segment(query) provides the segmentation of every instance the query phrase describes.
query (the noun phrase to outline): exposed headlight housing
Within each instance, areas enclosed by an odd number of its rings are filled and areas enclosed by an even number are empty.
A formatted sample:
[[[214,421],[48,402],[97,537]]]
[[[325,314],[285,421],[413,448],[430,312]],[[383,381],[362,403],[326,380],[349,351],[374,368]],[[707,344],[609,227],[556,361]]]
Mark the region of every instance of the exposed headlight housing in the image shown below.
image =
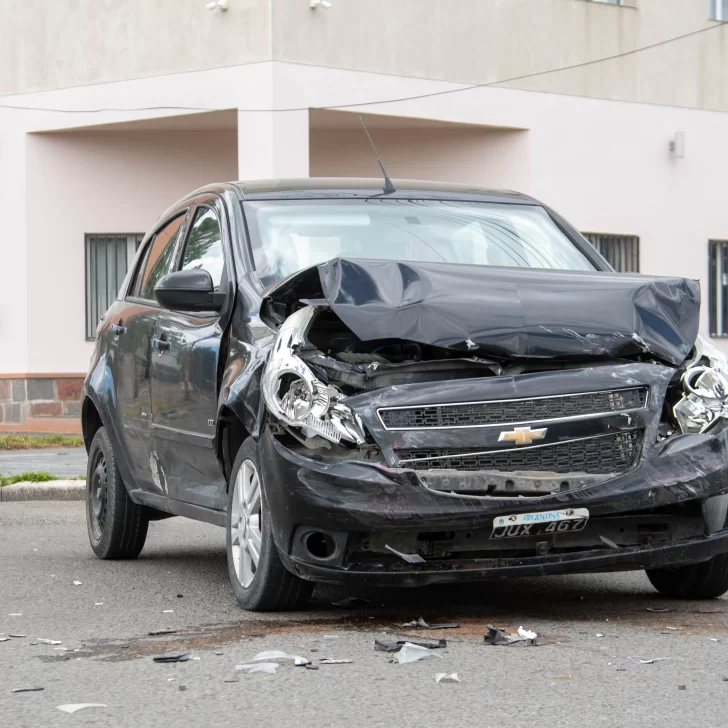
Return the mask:
[[[342,439],[357,444],[363,444],[365,440],[363,424],[357,414],[339,401],[343,396],[337,388],[319,381],[309,367],[296,353],[299,347],[305,344],[305,334],[316,312],[314,307],[306,306],[289,317],[280,328],[262,378],[262,391],[265,403],[273,416],[284,423],[301,429],[305,436],[317,435],[338,444]]]
[[[728,418],[728,357],[709,340],[699,335],[696,341],[693,362],[708,361],[709,365],[697,364],[689,367],[682,376],[684,394],[681,400],[672,409],[683,433],[702,433],[708,431],[722,418]]]

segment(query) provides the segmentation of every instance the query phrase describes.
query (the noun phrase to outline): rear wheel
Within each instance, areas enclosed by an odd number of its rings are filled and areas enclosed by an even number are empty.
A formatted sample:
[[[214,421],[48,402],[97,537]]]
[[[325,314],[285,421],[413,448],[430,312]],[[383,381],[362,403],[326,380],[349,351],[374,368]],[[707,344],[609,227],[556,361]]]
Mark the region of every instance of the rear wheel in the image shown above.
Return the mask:
[[[101,559],[128,559],[137,557],[144,546],[148,528],[148,519],[143,507],[132,502],[128,495],[116,462],[112,446],[105,428],[101,427],[97,432],[90,446],[87,469],[87,483],[86,502],[87,524],[90,544],[97,557]]]
[[[230,582],[236,599],[241,606],[252,611],[270,611],[300,608],[306,605],[314,585],[294,575],[284,567],[273,540],[255,442],[249,437],[240,448],[232,470],[228,491],[227,528],[227,557]]]
[[[705,562],[689,565],[646,570],[646,574],[654,587],[664,596],[686,599],[709,599],[719,597],[728,592],[728,554],[720,554]]]

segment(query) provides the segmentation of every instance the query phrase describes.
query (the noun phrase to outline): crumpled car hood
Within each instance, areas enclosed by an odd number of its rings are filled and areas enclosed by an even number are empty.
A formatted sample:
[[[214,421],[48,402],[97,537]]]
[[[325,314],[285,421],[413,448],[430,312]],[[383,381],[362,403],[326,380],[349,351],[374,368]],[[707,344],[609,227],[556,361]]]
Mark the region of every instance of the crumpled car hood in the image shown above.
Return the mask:
[[[268,289],[261,308],[261,318],[274,329],[300,306],[300,300],[329,307],[360,340],[400,339],[483,355],[511,358],[626,357],[645,352],[674,365],[683,362],[693,347],[699,328],[700,286],[696,280],[603,272],[562,271],[450,264],[337,258],[299,272]]]

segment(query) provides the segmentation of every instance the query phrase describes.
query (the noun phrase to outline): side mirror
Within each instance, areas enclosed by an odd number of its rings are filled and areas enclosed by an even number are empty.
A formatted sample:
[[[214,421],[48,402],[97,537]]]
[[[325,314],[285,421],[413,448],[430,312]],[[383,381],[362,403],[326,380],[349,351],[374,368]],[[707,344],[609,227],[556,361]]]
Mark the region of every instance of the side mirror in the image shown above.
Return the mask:
[[[161,278],[155,287],[154,294],[157,301],[165,308],[180,311],[220,311],[225,303],[226,294],[215,291],[210,273],[202,269],[190,269],[171,273]]]

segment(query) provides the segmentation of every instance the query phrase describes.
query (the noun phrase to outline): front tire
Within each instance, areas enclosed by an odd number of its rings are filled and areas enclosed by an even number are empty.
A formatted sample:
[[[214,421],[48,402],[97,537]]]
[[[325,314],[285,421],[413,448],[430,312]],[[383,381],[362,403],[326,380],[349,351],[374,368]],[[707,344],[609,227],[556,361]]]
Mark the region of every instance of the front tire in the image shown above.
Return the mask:
[[[251,611],[271,611],[303,608],[309,599],[313,585],[288,571],[282,563],[273,539],[259,464],[256,443],[249,437],[241,446],[234,463],[228,487],[228,504],[226,520],[228,573],[235,598],[242,607]]]
[[[667,597],[696,600],[717,598],[728,592],[728,554],[720,554],[705,562],[683,566],[646,570],[647,577],[658,592]]]
[[[114,451],[105,428],[101,427],[96,434],[89,449],[87,473],[86,509],[88,533],[91,546],[97,557],[103,560],[136,558],[142,550],[146,539],[149,522],[143,507],[132,502],[128,495],[118,468]]]

